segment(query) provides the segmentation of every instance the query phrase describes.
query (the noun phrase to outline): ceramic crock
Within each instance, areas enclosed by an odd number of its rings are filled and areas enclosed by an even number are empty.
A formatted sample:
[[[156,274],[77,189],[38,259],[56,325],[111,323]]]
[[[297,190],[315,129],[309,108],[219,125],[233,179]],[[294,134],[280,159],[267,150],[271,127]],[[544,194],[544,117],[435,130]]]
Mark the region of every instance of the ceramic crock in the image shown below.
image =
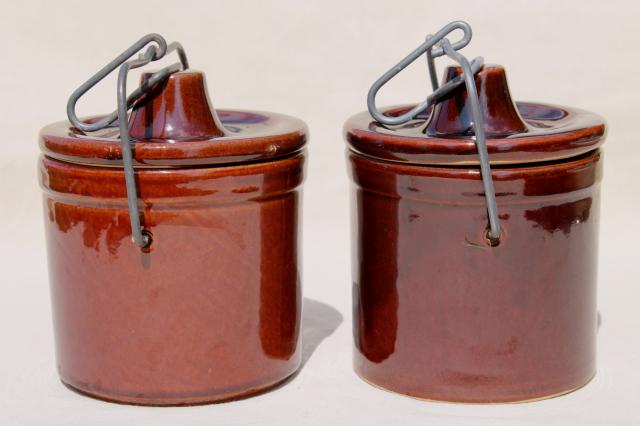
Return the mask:
[[[598,235],[599,198],[602,164],[600,147],[606,132],[602,117],[574,108],[511,100],[503,67],[485,65],[475,76],[500,220],[501,240],[487,238],[487,211],[466,88],[461,85],[426,114],[399,126],[383,126],[365,112],[348,119],[344,129],[352,188],[354,363],[357,374],[375,386],[419,398],[461,402],[507,402],[533,400],[562,394],[583,386],[594,376],[596,365],[596,278]],[[386,116],[398,116],[411,109],[413,105],[383,109]],[[462,70],[450,66],[444,79],[451,82]]]
[[[306,125],[296,118],[269,112],[214,110],[210,105],[202,72],[185,71],[172,74],[161,86],[136,103],[129,120],[141,222],[152,243],[142,249],[132,243],[121,148],[116,127],[86,134],[64,121],[50,125],[41,130],[39,172],[44,195],[45,224],[58,370],[63,383],[85,394],[112,401],[151,405],[191,404],[225,400],[252,394],[278,384],[295,372],[300,363],[300,322],[301,300],[299,231],[301,192],[305,159]]]

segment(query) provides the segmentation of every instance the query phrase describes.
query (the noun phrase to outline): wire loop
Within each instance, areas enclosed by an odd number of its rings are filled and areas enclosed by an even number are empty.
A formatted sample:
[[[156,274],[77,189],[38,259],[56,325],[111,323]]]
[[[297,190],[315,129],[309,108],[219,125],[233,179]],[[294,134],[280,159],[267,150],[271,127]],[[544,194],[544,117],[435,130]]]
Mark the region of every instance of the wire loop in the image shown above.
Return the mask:
[[[433,35],[428,35],[422,44],[374,82],[368,93],[367,100],[368,109],[373,118],[384,125],[392,126],[405,123],[413,119],[443,99],[462,84],[466,86],[472,117],[472,124],[474,131],[474,142],[478,151],[481,172],[489,224],[487,236],[492,246],[497,245],[501,236],[497,203],[486,142],[484,121],[480,108],[474,76],[483,66],[483,57],[478,57],[470,61],[457,50],[464,48],[470,41],[472,36],[472,30],[466,22],[460,21],[455,21],[450,23]],[[395,116],[387,116],[377,109],[375,102],[378,91],[395,76],[423,54],[426,55],[429,75],[433,91],[426,99],[401,115]],[[462,67],[462,73],[441,86],[438,84],[434,59],[444,55],[448,56]],[[455,30],[463,30],[463,37],[459,40],[452,43],[446,37]]]
[[[153,34],[147,34],[107,64],[71,94],[67,104],[67,114],[70,122],[77,128],[85,132],[96,131],[111,125],[114,121],[118,120],[122,150],[122,154],[133,243],[142,248],[148,247],[152,243],[150,233],[143,230],[140,221],[140,216],[133,164],[133,154],[129,136],[127,111],[132,107],[134,103],[158,83],[165,80],[173,73],[188,69],[189,65],[184,50],[180,44],[175,42],[168,45],[162,36]],[[92,88],[118,67],[117,100],[117,109],[110,114],[97,120],[88,122],[79,119],[75,111],[78,100]],[[144,66],[153,61],[159,60],[172,51],[176,51],[181,61],[168,66],[153,74],[127,97],[127,77],[130,70]],[[130,59],[147,45],[147,49],[136,58]]]

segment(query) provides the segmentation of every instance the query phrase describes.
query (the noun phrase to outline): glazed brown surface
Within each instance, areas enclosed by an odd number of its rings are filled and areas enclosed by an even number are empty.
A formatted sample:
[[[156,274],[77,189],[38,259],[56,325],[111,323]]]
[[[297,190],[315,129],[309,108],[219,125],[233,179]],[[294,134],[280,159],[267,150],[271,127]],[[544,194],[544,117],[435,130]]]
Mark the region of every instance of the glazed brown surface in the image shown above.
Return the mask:
[[[214,109],[208,100],[205,77],[200,72],[188,71],[172,74],[167,82],[137,103],[130,116],[129,123],[133,149],[133,160],[135,167],[177,167],[273,160],[291,155],[304,149],[307,139],[307,126],[301,119],[273,112]],[[61,121],[44,127],[39,134],[41,151],[49,157],[73,163],[118,167],[122,166],[122,151],[118,134],[117,124],[95,132],[86,133],[70,126],[67,121]],[[97,120],[100,116],[86,121]]]
[[[571,107],[525,102],[513,102],[510,95],[504,68],[495,66],[484,66],[476,76],[480,110],[485,122],[486,142],[491,164],[531,163],[569,158],[595,150],[603,143],[605,134],[605,120],[594,113]],[[477,149],[471,137],[472,133],[470,110],[465,90],[461,87],[455,90],[449,98],[438,104],[425,115],[398,126],[388,127],[373,120],[367,111],[351,117],[344,125],[344,135],[351,149],[364,155],[392,161],[432,165],[478,165]],[[381,108],[385,114],[392,116],[402,114],[415,105]],[[450,67],[445,74],[445,82],[454,77],[460,72],[456,67]]]
[[[354,182],[353,210],[354,242],[353,246],[355,371],[366,380],[384,388],[420,398],[470,402],[496,402],[528,400],[563,393],[584,385],[595,374],[596,326],[596,278],[600,171],[600,154],[594,153],[571,161],[525,167],[494,168],[493,174],[504,235],[498,247],[490,247],[485,240],[487,219],[480,174],[478,169],[414,166],[378,161],[350,153],[351,176]]]
[[[502,234],[498,242],[487,240],[487,209],[466,89],[462,85],[423,115],[395,128],[380,125],[365,112],[352,117],[345,125],[353,190],[353,246],[355,369],[364,380],[386,389],[421,398],[462,402],[505,402],[533,400],[567,392],[586,384],[595,373],[596,327],[596,277],[599,198],[601,166],[599,149],[605,134],[604,120],[595,114],[573,108],[534,103],[513,103],[503,67],[484,66],[475,76],[480,112],[483,117]],[[444,75],[447,82],[460,74],[460,68],[450,67]],[[388,115],[402,113],[408,107],[386,108]]]
[[[210,102],[204,74],[196,71],[182,71],[171,76],[152,90],[134,105],[129,120],[129,133],[132,138],[140,140],[169,140],[181,142],[187,140],[198,140],[220,137],[228,134]],[[144,73],[141,78],[143,83],[151,77],[152,73]]]
[[[64,382],[88,394],[116,401],[160,405],[208,402],[242,396],[276,384],[294,372],[300,363],[299,324],[301,298],[298,241],[300,188],[303,177],[304,154],[279,161],[232,167],[147,170],[137,172],[145,228],[153,233],[153,246],[145,253],[132,243],[122,170],[73,165],[43,157],[39,165],[44,195],[50,278],[59,374]]]
[[[529,130],[528,126],[521,116],[511,98],[505,71],[503,67],[492,65],[486,65],[475,76],[479,106],[484,119],[485,134],[489,137],[502,137],[512,134],[524,133]],[[466,90],[456,90],[453,94],[435,105],[424,133],[430,136],[440,136],[449,137],[455,135],[473,135],[472,116]],[[455,66],[451,66],[446,69],[443,80],[448,81],[462,74],[462,70]]]
[[[44,193],[45,219],[58,369],[63,382],[84,393],[112,401],[151,405],[195,404],[238,398],[272,387],[294,373],[300,364],[300,322],[301,306],[299,232],[300,191],[304,175],[306,125],[298,119],[277,114],[248,111],[216,111],[211,107],[203,73],[188,71],[174,74],[135,104],[129,120],[134,156],[136,181],[143,231],[151,234],[151,246],[141,249],[132,242],[121,148],[116,128],[108,128],[87,135],[61,122],[41,130],[40,178]]]

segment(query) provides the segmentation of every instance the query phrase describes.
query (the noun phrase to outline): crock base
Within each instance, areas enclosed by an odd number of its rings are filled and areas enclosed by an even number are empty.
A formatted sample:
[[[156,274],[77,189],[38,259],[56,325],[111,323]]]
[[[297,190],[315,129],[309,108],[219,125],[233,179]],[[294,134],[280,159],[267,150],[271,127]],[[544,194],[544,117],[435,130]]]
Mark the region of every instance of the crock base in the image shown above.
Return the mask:
[[[299,370],[297,369],[281,379],[269,384],[244,391],[211,395],[204,395],[189,397],[166,397],[168,398],[156,397],[149,398],[143,397],[121,396],[94,390],[87,390],[66,382],[61,378],[62,384],[71,390],[81,395],[108,402],[127,405],[146,406],[163,406],[167,407],[176,406],[190,406],[212,404],[229,402],[243,399],[263,394],[280,387],[294,378],[297,374]]]
[[[524,399],[502,399],[488,400],[484,401],[471,399],[467,400],[462,400],[442,399],[435,396],[420,396],[408,394],[374,383],[366,378],[357,371],[355,371],[358,377],[366,383],[374,387],[384,391],[400,395],[421,401],[432,402],[458,404],[477,404],[481,405],[494,404],[516,404],[540,401],[557,397],[571,393],[582,388],[591,382],[595,376],[595,373],[583,383],[574,387],[551,394],[538,396]]]

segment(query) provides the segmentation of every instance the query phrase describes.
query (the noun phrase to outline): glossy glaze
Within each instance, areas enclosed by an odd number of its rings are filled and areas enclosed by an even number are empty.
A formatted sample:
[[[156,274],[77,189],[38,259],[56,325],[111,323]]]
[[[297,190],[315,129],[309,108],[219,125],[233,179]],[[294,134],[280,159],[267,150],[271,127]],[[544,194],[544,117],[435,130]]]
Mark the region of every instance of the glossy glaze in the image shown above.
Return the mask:
[[[130,137],[139,140],[158,140],[162,142],[168,140],[180,142],[192,140],[198,140],[221,137],[230,134],[225,129],[210,101],[204,74],[196,71],[184,71],[169,78],[155,87],[134,105],[129,121],[129,129]],[[141,78],[143,84],[151,77],[152,73],[144,73]]]
[[[47,155],[41,157],[39,171],[44,194],[45,220],[58,369],[62,382],[86,394],[113,401],[149,405],[177,405],[221,401],[249,395],[274,386],[296,371],[300,363],[300,313],[301,305],[299,215],[301,185],[304,177],[305,152],[298,149],[274,161],[182,168],[137,168],[136,178],[144,228],[154,236],[151,247],[142,251],[132,243],[123,173],[119,167],[101,167],[65,162]],[[62,157],[77,138],[73,134],[63,144]],[[155,141],[167,145],[190,142]],[[239,147],[243,141],[228,139]],[[146,142],[138,141],[136,147],[144,147]],[[248,111],[243,117],[258,115]]]
[[[491,68],[481,71],[476,79],[490,136],[489,150],[503,236],[496,247],[486,240],[487,213],[479,167],[471,157],[464,93],[457,92],[427,116],[395,129],[386,129],[360,114],[347,122],[348,160],[353,187],[352,204],[353,255],[352,262],[354,312],[355,370],[364,380],[383,388],[419,398],[461,402],[511,402],[532,400],[562,394],[583,386],[595,373],[597,317],[596,293],[599,199],[602,164],[599,148],[604,134],[604,121],[594,114],[538,104],[503,105],[511,100],[502,71]],[[550,161],[550,152],[561,153],[562,159]],[[532,129],[532,122],[548,125]],[[586,130],[578,123],[594,125]],[[516,164],[499,164],[508,159]]]
[[[475,76],[482,114],[486,122],[487,146],[492,164],[530,163],[568,158],[598,149],[605,137],[605,120],[596,114],[576,108],[539,103],[521,102],[512,103],[507,83],[504,68],[497,66],[486,66]],[[466,99],[466,91],[458,88],[448,100],[437,105],[434,114],[418,118],[400,126],[388,127],[372,120],[368,112],[363,112],[352,117],[344,125],[344,135],[352,150],[368,156],[394,161],[432,165],[471,165],[478,164],[477,150],[470,136],[470,114]],[[413,105],[380,109],[387,115],[397,115],[409,110]],[[460,71],[452,66],[445,74],[447,79],[454,77]]]
[[[206,94],[205,80],[201,73],[190,71],[171,75],[160,91],[155,91],[138,104],[131,114],[129,122],[133,144],[134,163],[139,167],[175,167],[273,160],[291,155],[304,149],[308,132],[305,123],[297,118],[272,112],[213,109]],[[121,165],[122,154],[117,126],[86,134],[71,126],[65,120],[45,126],[40,133],[40,147],[42,152],[49,157],[69,162],[117,167]],[[223,135],[219,127],[223,127]]]
[[[479,105],[484,118],[485,132],[486,137],[504,137],[510,135],[528,132],[529,127],[518,111],[511,98],[504,68],[499,66],[487,65],[475,76]],[[457,90],[450,96],[435,105],[433,112],[430,116],[424,133],[430,136],[438,136],[449,137],[473,134],[472,119],[469,102],[466,90]],[[462,70],[458,67],[450,66],[445,70],[444,81],[448,81],[460,75]]]
[[[595,372],[597,230],[601,166],[597,153],[569,163],[525,168],[501,168],[493,171],[504,237],[497,247],[490,247],[485,240],[486,213],[479,170],[452,169],[384,163],[349,154],[355,188],[353,197],[354,225],[353,268],[354,285],[355,369],[364,379],[384,388],[420,398],[470,402],[489,402],[529,400],[570,391],[587,383]]]

